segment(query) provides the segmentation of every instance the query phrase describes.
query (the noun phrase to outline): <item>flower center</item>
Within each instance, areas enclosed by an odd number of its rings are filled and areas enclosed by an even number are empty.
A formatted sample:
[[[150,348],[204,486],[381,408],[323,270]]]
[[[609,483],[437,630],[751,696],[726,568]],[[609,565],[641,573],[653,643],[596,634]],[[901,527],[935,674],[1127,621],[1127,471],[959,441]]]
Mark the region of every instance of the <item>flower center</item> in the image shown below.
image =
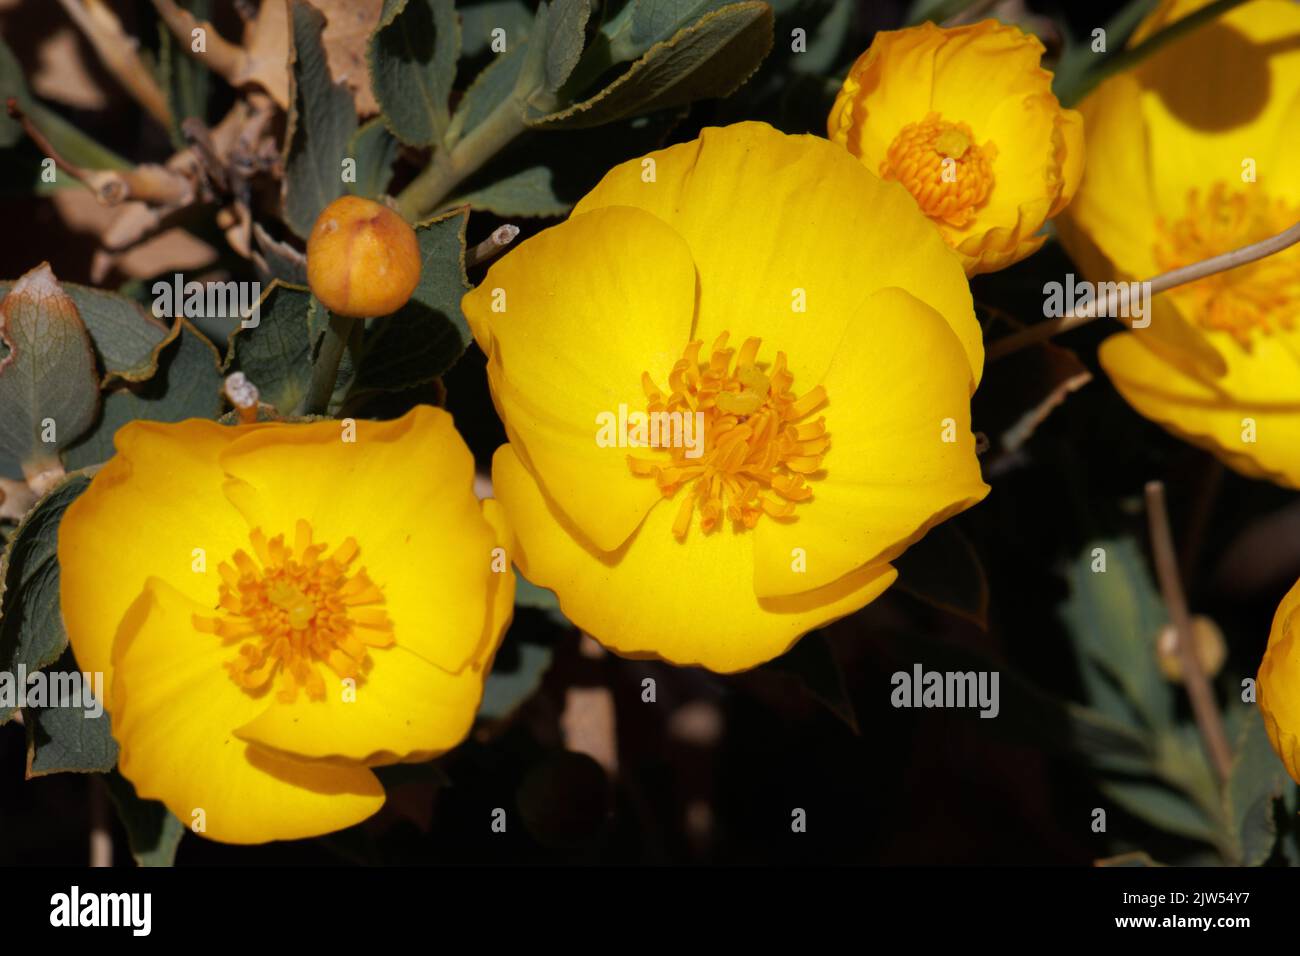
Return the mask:
[[[1208,330],[1229,332],[1242,347],[1249,349],[1252,335],[1293,329],[1300,309],[1300,246],[1174,289],[1169,294]],[[1187,215],[1171,223],[1162,218],[1157,223],[1159,231],[1154,251],[1158,268],[1166,272],[1278,234],[1300,219],[1300,208],[1270,198],[1257,184],[1232,192],[1224,182],[1216,182],[1203,197],[1198,189],[1189,193]]]
[[[382,607],[384,596],[363,569],[349,570],[360,550],[351,536],[326,558],[327,544],[313,543],[311,525],[299,519],[292,547],[282,534],[268,540],[260,528],[250,532],[252,555],[242,550],[235,551],[230,562],[218,565],[221,578],[217,617],[194,616],[195,628],[220,636],[225,644],[239,644],[238,652],[225,666],[233,682],[252,693],[258,691],[278,676],[278,700],[292,704],[301,687],[312,700],[324,700],[326,688],[318,666],[325,665],[341,678],[359,679],[369,667],[368,647],[382,648],[393,644],[392,624]]]
[[[941,119],[938,113],[932,112],[922,121],[904,126],[890,145],[879,169],[880,178],[899,182],[911,193],[927,216],[959,229],[968,226],[975,216],[976,209],[986,201],[994,185],[992,164],[997,155],[997,147],[990,141],[979,147],[970,128],[966,123],[950,123]]]
[[[779,352],[769,369],[755,362],[761,339],[749,337],[740,349],[727,348],[728,332],[715,341],[707,362],[700,362],[701,341],[690,342],[669,373],[667,394],[656,385],[647,372],[642,375],[649,419],[676,413],[700,424],[693,447],[678,441],[668,445],[669,460],[628,457],[629,468],[637,476],[654,478],[665,498],[673,495],[684,485],[693,485],[682,501],[672,529],[677,539],[684,539],[697,506],[705,533],[718,528],[724,515],[745,528],[753,528],[762,513],[778,518],[790,517],[796,503],[812,498],[804,477],[818,471],[829,444],[823,418],[802,421],[828,401],[821,385],[799,398],[792,391],[793,375],[788,371],[784,352]]]

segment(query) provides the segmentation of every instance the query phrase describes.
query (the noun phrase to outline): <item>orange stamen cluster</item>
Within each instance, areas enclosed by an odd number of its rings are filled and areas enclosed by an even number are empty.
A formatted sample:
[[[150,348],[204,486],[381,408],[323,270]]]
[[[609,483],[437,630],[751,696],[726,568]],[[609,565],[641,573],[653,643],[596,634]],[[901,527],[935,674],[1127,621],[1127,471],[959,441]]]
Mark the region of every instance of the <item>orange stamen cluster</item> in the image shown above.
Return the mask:
[[[701,340],[689,343],[669,374],[667,393],[655,384],[648,373],[641,375],[649,413],[703,414],[703,448],[699,457],[689,457],[686,447],[669,447],[667,461],[627,457],[634,475],[653,477],[665,497],[672,496],[685,485],[693,485],[680,504],[672,532],[680,540],[686,536],[693,512],[698,508],[705,533],[715,530],[725,516],[742,528],[753,528],[762,514],[777,518],[791,517],[796,503],[808,500],[813,494],[804,477],[818,471],[830,443],[823,419],[802,421],[828,401],[820,384],[800,398],[791,391],[793,381],[784,352],[778,352],[774,363],[764,371],[756,361],[761,339],[749,337],[738,351],[727,348],[728,332],[715,341],[707,362],[700,362]]]
[[[1300,310],[1300,246],[1174,289],[1169,294],[1208,330],[1228,332],[1243,348],[1250,349],[1252,335],[1293,330]],[[1161,272],[1176,269],[1276,235],[1300,220],[1300,208],[1289,206],[1281,200],[1271,200],[1257,184],[1233,192],[1219,181],[1203,196],[1195,189],[1188,194],[1188,214],[1174,222],[1158,219],[1159,233],[1154,251]]]
[[[997,148],[991,141],[981,146],[975,145],[974,136],[968,124],[946,122],[933,111],[922,122],[905,125],[891,143],[879,168],[880,178],[899,182],[911,193],[927,216],[959,229],[964,228],[975,218],[976,211],[987,199],[994,185],[992,164],[997,155]],[[954,161],[945,167],[947,159]]]
[[[360,551],[356,541],[349,537],[326,558],[327,544],[313,543],[311,525],[299,519],[292,548],[281,534],[268,540],[259,528],[250,533],[253,555],[238,549],[229,562],[220,564],[219,615],[211,618],[195,615],[194,624],[199,630],[218,635],[227,644],[240,644],[237,655],[225,665],[232,680],[247,691],[257,692],[278,676],[277,699],[291,704],[303,688],[312,701],[325,698],[326,686],[318,668],[323,663],[341,678],[359,679],[369,667],[368,648],[388,647],[394,641],[392,623],[382,608],[383,594],[362,569],[348,571]]]

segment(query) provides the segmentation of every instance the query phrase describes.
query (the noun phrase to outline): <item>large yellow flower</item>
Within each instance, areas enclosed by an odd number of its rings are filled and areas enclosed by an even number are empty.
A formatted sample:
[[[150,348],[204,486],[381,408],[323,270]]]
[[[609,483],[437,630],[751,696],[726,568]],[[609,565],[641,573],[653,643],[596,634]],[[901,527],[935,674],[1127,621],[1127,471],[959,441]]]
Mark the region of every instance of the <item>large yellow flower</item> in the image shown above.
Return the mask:
[[[1260,667],[1257,682],[1258,702],[1271,743],[1294,780],[1300,783],[1300,582],[1297,583],[1281,602],[1274,619],[1266,652]]]
[[[1088,132],[1089,168],[1079,195],[1059,224],[1063,242],[1091,280],[1140,279],[1207,258],[1277,233],[1300,220],[1300,178],[1294,173],[1300,142],[1300,6],[1280,0],[1256,0],[1166,46],[1133,71],[1105,81],[1082,105]],[[1102,344],[1099,360],[1121,393],[1140,413],[1208,450],[1245,475],[1300,488],[1300,249],[1293,250],[1177,288],[1155,299],[1151,326],[1113,336]],[[1204,3],[1178,2],[1162,5],[1142,34],[1183,16]]]
[[[851,68],[828,117],[828,135],[880,176],[904,184],[961,258],[968,276],[1001,269],[1030,255],[1044,243],[1043,224],[1066,207],[1078,186],[1083,167],[1083,124],[1078,112],[1062,109],[1051,89],[1052,75],[1039,65],[1044,48],[1038,39],[1014,27],[991,20],[946,30],[928,22],[910,29],[880,32]]]
[[[517,535],[516,560],[526,577],[556,592],[569,619],[618,653],[730,671],[746,669],[781,654],[806,632],[868,604],[895,580],[889,561],[939,521],[978,502],[985,493],[969,428],[969,400],[983,367],[980,335],[961,265],[901,187],[878,180],[844,151],[815,136],[785,136],[763,123],[740,123],[617,167],[578,205],[567,222],[538,234],[493,265],[482,284],[464,298],[464,311],[485,354],[493,396],[511,442],[494,459],[495,490]],[[657,447],[618,447],[655,436],[635,429],[642,412],[663,425]]]
[[[205,835],[225,842],[248,843],[312,836],[352,825],[378,810],[385,795],[370,766],[429,758],[458,744],[472,724],[485,676],[513,607],[513,574],[493,572],[493,551],[507,543],[497,503],[474,500],[472,458],[444,411],[423,407],[396,421],[225,426],[201,419],[169,425],[135,421],[116,433],[117,452],[63,517],[59,537],[62,615],[80,667],[105,673],[106,705],[120,750],[120,768],[142,797],[159,799],[186,825],[203,824]]]

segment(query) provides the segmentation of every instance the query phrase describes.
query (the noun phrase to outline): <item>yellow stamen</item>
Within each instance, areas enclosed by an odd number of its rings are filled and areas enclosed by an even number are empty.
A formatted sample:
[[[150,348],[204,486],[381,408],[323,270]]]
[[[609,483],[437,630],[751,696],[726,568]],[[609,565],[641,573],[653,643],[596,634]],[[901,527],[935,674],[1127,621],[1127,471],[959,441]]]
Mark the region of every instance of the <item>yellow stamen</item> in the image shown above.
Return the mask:
[[[937,113],[931,112],[920,122],[905,125],[892,141],[879,168],[881,178],[899,182],[912,194],[926,215],[958,229],[965,228],[974,218],[977,210],[988,198],[994,184],[992,165],[997,155],[997,146],[990,141],[981,146],[975,144],[975,138],[968,124],[945,122]]]
[[[260,528],[250,532],[250,545],[257,559],[240,549],[219,566],[218,616],[194,616],[195,629],[220,636],[226,644],[239,644],[237,654],[224,665],[234,683],[251,693],[258,693],[278,675],[277,699],[292,704],[301,688],[313,700],[324,700],[327,686],[318,669],[323,664],[341,678],[360,679],[369,667],[368,647],[386,647],[393,643],[392,624],[382,607],[384,596],[362,568],[350,573],[349,568],[360,552],[355,539],[348,538],[327,558],[321,558],[329,548],[323,544],[313,544],[311,525],[299,520],[290,547],[282,534],[268,540]]]
[[[823,418],[801,421],[828,401],[822,385],[799,398],[790,390],[794,380],[782,351],[769,368],[761,368],[757,360],[761,339],[749,337],[738,352],[727,347],[727,332],[716,340],[705,363],[698,359],[703,342],[691,341],[669,373],[668,393],[658,388],[647,372],[641,376],[649,415],[701,413],[703,425],[696,454],[686,443],[665,448],[666,458],[651,459],[628,456],[629,469],[637,477],[653,477],[666,498],[689,484],[676,513],[671,532],[680,540],[686,536],[693,514],[698,510],[703,532],[718,529],[725,515],[739,528],[753,528],[763,513],[775,518],[792,518],[795,504],[813,497],[803,477],[817,472],[830,443]]]
[[[1300,246],[1174,289],[1167,293],[1207,330],[1227,332],[1244,348],[1250,350],[1252,335],[1292,330],[1300,313]],[[1157,220],[1159,235],[1154,249],[1157,266],[1164,272],[1197,262],[1282,232],[1300,219],[1300,209],[1279,199],[1271,201],[1259,185],[1250,185],[1232,192],[1224,182],[1216,182],[1203,197],[1198,189],[1188,194],[1187,215],[1175,221]]]

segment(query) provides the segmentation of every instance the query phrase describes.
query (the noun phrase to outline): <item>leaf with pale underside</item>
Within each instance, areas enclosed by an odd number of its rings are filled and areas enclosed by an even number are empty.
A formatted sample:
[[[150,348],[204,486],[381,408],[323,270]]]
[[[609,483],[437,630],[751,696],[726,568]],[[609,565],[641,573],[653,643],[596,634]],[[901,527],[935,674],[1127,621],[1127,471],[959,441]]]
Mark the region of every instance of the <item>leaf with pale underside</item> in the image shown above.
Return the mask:
[[[42,264],[18,279],[0,304],[0,394],[0,455],[17,459],[27,477],[61,468],[58,453],[91,426],[99,406],[99,378],[90,340],[73,299],[62,289],[47,264]]]

